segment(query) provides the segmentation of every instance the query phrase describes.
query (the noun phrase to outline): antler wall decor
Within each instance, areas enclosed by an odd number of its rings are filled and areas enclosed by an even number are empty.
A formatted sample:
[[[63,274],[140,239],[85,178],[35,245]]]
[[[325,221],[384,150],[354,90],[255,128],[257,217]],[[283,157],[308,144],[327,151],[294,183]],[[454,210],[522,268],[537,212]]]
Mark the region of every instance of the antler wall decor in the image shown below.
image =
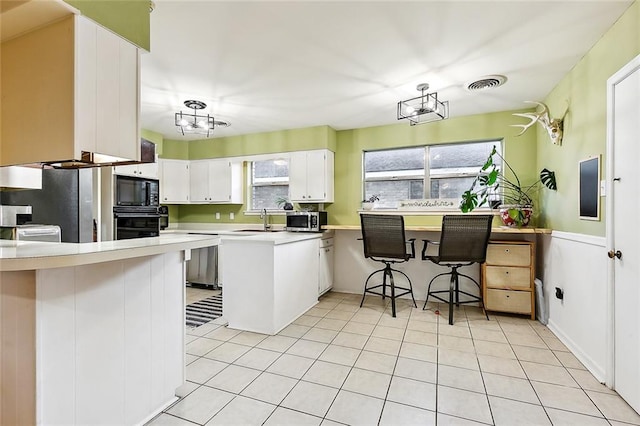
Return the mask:
[[[553,144],[557,145],[561,145],[563,136],[563,118],[557,119],[558,118],[551,119],[548,112],[548,107],[543,103],[532,101],[524,101],[528,103],[532,103],[542,107],[542,111],[533,113],[514,113],[513,115],[530,119],[530,122],[526,124],[515,124],[510,126],[515,127],[521,127],[522,131],[517,136],[522,135],[526,130],[537,122],[541,124],[547,132]]]

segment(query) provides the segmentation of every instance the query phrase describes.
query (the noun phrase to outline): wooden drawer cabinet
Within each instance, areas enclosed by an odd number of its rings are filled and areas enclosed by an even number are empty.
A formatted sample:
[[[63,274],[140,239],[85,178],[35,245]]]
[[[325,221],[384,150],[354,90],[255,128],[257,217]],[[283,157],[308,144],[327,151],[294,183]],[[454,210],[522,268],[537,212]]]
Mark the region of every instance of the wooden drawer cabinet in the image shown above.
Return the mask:
[[[482,266],[482,285],[485,308],[490,311],[496,311],[530,315],[535,320],[535,289],[534,285],[535,269],[535,243],[527,241],[490,241],[487,251],[486,261]]]

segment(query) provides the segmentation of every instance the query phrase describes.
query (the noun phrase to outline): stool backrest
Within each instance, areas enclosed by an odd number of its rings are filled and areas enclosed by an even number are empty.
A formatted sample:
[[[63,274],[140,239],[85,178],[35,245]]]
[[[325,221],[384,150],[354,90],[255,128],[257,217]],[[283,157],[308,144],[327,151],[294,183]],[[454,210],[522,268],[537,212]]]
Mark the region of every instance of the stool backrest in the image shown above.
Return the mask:
[[[399,215],[391,215],[361,214],[361,227],[365,258],[374,257],[381,258],[406,259],[407,257],[405,238],[404,221],[403,216]]]
[[[493,219],[493,215],[445,215],[443,218],[438,257],[440,262],[455,262],[459,261],[483,263],[486,258],[486,251],[491,232],[491,226]]]

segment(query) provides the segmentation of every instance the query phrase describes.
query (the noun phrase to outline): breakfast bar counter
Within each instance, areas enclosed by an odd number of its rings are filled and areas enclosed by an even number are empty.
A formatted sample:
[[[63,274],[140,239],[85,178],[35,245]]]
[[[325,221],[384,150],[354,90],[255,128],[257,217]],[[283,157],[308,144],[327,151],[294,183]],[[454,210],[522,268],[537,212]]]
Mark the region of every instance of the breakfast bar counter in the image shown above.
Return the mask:
[[[218,244],[219,238],[208,235],[164,235],[159,237],[84,244],[0,241],[0,386],[2,390],[0,401],[0,424],[143,424],[175,400],[175,390],[185,382],[184,354],[185,264],[191,250]]]

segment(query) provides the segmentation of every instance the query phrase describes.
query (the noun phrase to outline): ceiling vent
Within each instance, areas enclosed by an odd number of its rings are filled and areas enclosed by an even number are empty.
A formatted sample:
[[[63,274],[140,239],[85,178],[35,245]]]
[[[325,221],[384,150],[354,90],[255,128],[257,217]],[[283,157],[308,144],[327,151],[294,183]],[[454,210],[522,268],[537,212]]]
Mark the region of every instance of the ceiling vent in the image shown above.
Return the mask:
[[[466,84],[466,89],[469,91],[479,91],[496,88],[504,84],[507,80],[506,76],[498,75],[489,75],[491,76],[486,76],[474,81],[470,82]]]

